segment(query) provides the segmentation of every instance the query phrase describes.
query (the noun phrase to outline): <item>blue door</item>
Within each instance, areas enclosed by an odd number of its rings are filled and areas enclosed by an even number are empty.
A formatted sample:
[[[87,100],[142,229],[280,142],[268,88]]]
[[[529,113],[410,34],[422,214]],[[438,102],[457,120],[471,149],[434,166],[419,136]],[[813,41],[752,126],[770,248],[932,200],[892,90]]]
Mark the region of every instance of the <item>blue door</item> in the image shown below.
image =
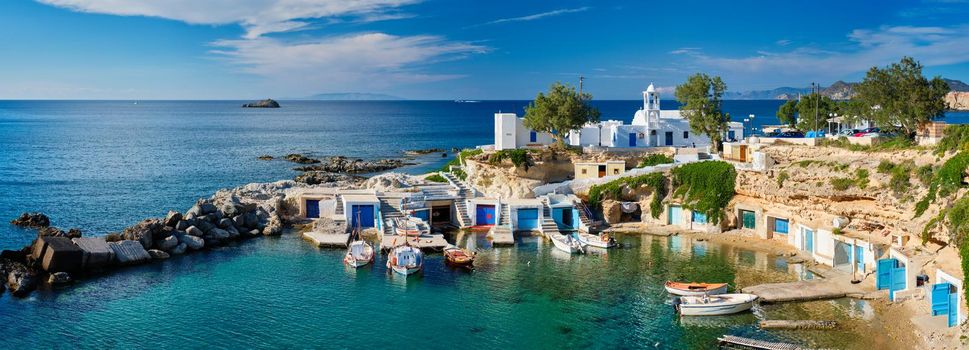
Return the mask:
[[[672,225],[680,224],[682,219],[682,208],[679,206],[670,206],[668,216],[668,222]]]
[[[863,249],[861,246],[856,245],[854,248],[854,258],[856,262],[857,270],[863,272],[864,272],[865,268]]]
[[[352,227],[370,228],[375,226],[374,205],[351,205],[351,223]]]
[[[430,211],[428,210],[417,210],[411,215],[414,217],[419,218],[425,221],[425,222],[429,222],[429,215]]]
[[[958,312],[959,306],[958,293],[954,292],[950,292],[949,297],[949,304],[950,306],[948,312],[948,326],[953,327],[957,325],[958,321]]]
[[[673,132],[665,132],[665,145],[668,146],[672,146],[673,144]]]
[[[734,130],[730,130],[728,133],[728,140],[734,140],[735,138],[735,132]]]
[[[880,290],[889,289],[891,284],[893,270],[894,270],[897,260],[895,259],[881,259],[877,261],[876,282],[876,288]]]
[[[518,225],[517,230],[537,230],[539,227],[538,213],[538,209],[532,208],[523,208],[517,210]]]
[[[697,224],[706,224],[707,222],[707,218],[705,214],[696,211],[692,211],[692,221]]]
[[[476,205],[476,225],[493,225],[496,223],[495,206],[493,205]]]
[[[531,130],[529,138],[530,142],[537,142],[537,132]]]
[[[319,218],[320,215],[319,200],[306,200],[306,218]]]
[[[636,133],[629,133],[628,138],[629,136],[629,147],[636,147]]]
[[[933,285],[931,297],[931,312],[932,316],[945,315],[949,315],[950,301],[949,297],[951,286],[949,283],[941,283]]]
[[[804,232],[804,250],[813,253],[814,244],[813,243],[814,235],[814,231],[805,229]]]
[[[891,285],[889,289],[890,300],[894,302],[894,292],[904,290],[906,287],[906,275],[905,266],[901,264],[896,264],[897,267],[893,269],[892,276],[892,281]]]

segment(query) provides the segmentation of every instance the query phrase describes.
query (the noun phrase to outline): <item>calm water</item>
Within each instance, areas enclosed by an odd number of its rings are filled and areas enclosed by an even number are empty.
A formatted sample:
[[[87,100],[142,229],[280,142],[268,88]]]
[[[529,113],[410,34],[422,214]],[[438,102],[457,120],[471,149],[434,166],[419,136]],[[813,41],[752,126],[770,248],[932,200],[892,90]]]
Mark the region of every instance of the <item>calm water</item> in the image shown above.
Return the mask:
[[[821,302],[769,308],[736,317],[692,320],[675,318],[659,285],[667,278],[719,280],[748,285],[761,281],[794,279],[793,268],[764,255],[717,247],[625,237],[627,248],[607,254],[577,257],[559,256],[533,239],[525,239],[517,248],[489,250],[485,241],[479,268],[472,274],[444,269],[438,256],[432,256],[423,276],[406,280],[386,274],[383,267],[345,272],[339,251],[317,251],[293,235],[278,238],[258,239],[232,247],[176,258],[159,264],[130,268],[59,291],[39,291],[27,299],[14,299],[6,292],[0,298],[0,334],[6,348],[66,346],[126,348],[159,344],[169,347],[333,347],[390,346],[397,341],[414,341],[416,346],[443,347],[449,342],[502,347],[619,347],[706,348],[715,336],[726,333],[806,341],[823,346],[855,346],[865,327],[832,333],[761,333],[752,324],[759,317],[818,315],[842,319],[854,314],[869,315],[864,306]],[[220,188],[293,177],[292,163],[255,160],[260,154],[280,155],[297,152],[319,156],[344,155],[366,158],[393,157],[407,149],[464,147],[493,143],[493,112],[521,112],[526,101],[489,101],[478,103],[430,102],[284,102],[281,110],[240,109],[241,101],[158,101],[134,103],[127,101],[0,101],[0,249],[20,248],[36,234],[5,223],[23,211],[46,211],[56,227],[81,227],[88,235],[102,235],[171,209],[183,210]],[[728,101],[723,107],[737,117],[756,113],[755,124],[772,124],[779,101]],[[630,121],[640,101],[597,101],[604,118]],[[404,170],[417,174],[439,167],[445,160],[431,156]]]

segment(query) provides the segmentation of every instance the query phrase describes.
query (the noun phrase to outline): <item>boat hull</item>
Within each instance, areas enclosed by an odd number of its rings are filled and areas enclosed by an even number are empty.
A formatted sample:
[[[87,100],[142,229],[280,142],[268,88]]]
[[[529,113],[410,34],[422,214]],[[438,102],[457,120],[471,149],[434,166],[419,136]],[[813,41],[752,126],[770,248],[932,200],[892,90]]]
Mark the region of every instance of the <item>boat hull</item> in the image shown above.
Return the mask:
[[[601,248],[611,248],[616,246],[615,242],[610,240],[608,241],[602,241],[599,237],[589,234],[578,234],[578,240],[584,245],[586,245]]]
[[[675,288],[667,284],[665,287],[666,291],[671,294],[681,296],[694,296],[713,295],[717,295],[726,293],[728,288],[728,284],[724,284],[717,288],[712,289],[696,290],[689,290],[685,289]]]
[[[677,307],[681,316],[706,316],[727,315],[734,314],[750,310],[757,299],[756,296],[748,294],[725,294],[718,296],[729,299],[724,301],[717,301],[704,303],[700,301],[703,297],[683,297],[681,302]]]
[[[565,236],[557,235],[559,236],[552,235],[548,238],[553,242],[553,246],[558,250],[572,254],[581,253],[583,252],[582,245],[574,241],[569,241]]]
[[[354,241],[349,246],[344,258],[344,263],[355,268],[365,266],[373,262],[375,253],[372,246],[370,244],[363,241]],[[353,254],[356,249],[358,254]]]
[[[396,273],[404,275],[410,275],[420,271],[422,267],[411,267],[395,266],[391,266],[392,270]]]

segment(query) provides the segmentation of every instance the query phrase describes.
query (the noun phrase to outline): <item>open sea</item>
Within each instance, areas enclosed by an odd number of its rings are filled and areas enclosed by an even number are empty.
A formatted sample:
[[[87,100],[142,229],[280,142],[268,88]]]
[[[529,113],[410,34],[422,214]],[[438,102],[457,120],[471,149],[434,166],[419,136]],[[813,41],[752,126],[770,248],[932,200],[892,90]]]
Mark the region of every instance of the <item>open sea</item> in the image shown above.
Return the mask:
[[[681,319],[675,315],[661,286],[666,279],[706,279],[748,285],[765,281],[787,281],[807,276],[776,257],[732,247],[675,238],[623,237],[624,249],[578,257],[560,256],[536,238],[523,238],[517,247],[492,249],[482,236],[453,237],[483,250],[474,272],[444,268],[441,255],[431,255],[423,274],[405,279],[388,274],[382,264],[357,271],[346,271],[341,263],[342,251],[314,249],[295,235],[250,240],[220,249],[177,257],[161,263],[122,269],[62,289],[36,291],[26,300],[0,294],[0,348],[338,348],[387,347],[450,348],[469,345],[476,348],[710,348],[723,333],[802,342],[821,347],[870,348],[871,319],[874,308],[864,303],[844,300],[770,306],[745,314],[722,318]],[[234,101],[0,101],[0,249],[18,249],[32,240],[36,232],[6,224],[24,210],[48,213],[55,227],[80,227],[85,235],[101,235],[119,230],[146,217],[162,216],[170,209],[182,211],[221,188],[292,178],[296,173],[288,161],[257,161],[257,156],[301,153],[316,156],[343,155],[364,158],[398,157],[407,149],[467,147],[493,143],[493,112],[521,112],[528,101],[483,101],[475,103],[444,101],[281,101],[281,109],[243,109]],[[763,332],[755,326],[759,318],[796,318],[809,316],[845,320],[845,330],[833,332]],[[726,101],[723,108],[738,120],[755,113],[754,126],[777,123],[774,113],[782,101]],[[605,119],[630,120],[642,101],[596,101]],[[439,167],[448,159],[435,155],[414,159],[415,164],[400,171],[423,173]],[[969,113],[948,114],[947,121],[966,123]],[[664,100],[665,108],[675,108],[675,102]]]

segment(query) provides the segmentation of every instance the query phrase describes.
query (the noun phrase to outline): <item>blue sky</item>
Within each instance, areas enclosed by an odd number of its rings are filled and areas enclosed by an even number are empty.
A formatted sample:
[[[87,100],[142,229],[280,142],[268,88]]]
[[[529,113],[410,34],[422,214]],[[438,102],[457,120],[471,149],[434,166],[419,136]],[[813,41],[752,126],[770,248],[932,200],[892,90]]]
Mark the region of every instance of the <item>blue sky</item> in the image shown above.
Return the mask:
[[[319,93],[358,92],[384,93],[414,99],[528,99],[555,81],[577,83],[579,74],[586,77],[586,89],[599,99],[635,99],[651,81],[667,94],[690,74],[700,72],[722,76],[732,91],[811,85],[812,80],[826,85],[836,80],[859,81],[868,67],[899,61],[902,55],[911,55],[926,65],[926,74],[969,81],[969,3],[953,0],[920,1],[654,2],[641,1],[303,0],[11,0],[0,3],[0,98],[103,99],[237,99],[297,97]]]

